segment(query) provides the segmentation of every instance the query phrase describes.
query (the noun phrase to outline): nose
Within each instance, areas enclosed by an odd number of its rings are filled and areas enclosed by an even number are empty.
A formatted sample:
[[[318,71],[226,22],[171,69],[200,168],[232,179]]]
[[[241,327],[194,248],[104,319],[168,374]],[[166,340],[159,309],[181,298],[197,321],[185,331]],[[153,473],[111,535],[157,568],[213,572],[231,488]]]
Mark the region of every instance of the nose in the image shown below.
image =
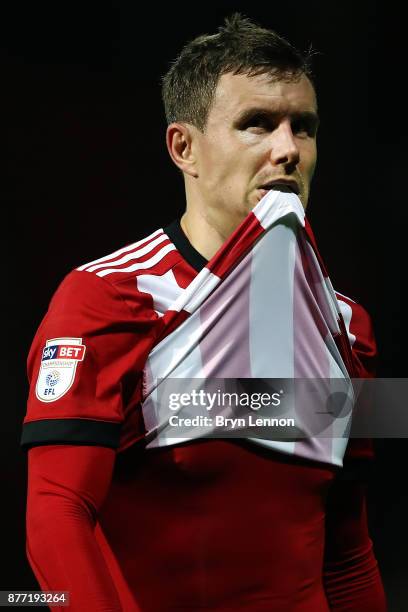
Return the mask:
[[[299,162],[300,156],[299,149],[294,136],[290,122],[286,120],[284,120],[276,127],[271,136],[270,154],[270,158],[274,166],[275,165],[296,166]]]

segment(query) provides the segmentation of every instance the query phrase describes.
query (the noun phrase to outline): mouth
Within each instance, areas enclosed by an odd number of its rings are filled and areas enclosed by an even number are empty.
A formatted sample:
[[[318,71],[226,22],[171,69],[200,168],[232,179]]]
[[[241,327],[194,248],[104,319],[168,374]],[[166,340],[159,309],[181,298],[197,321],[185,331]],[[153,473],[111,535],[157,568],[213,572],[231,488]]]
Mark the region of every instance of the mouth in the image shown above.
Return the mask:
[[[297,195],[299,195],[299,187],[296,181],[279,180],[275,180],[267,183],[259,187],[258,190],[263,198],[270,190],[276,190],[295,193]]]

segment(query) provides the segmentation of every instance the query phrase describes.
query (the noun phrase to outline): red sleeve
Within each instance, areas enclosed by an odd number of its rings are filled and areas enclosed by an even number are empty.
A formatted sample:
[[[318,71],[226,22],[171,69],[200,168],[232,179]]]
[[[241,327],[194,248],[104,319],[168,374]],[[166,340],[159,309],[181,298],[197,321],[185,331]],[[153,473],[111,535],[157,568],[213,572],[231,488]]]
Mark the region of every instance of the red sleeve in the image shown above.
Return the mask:
[[[108,446],[116,449],[119,445],[121,427],[125,420],[127,407],[135,395],[146,357],[154,341],[153,328],[156,316],[146,302],[147,296],[138,292],[134,282],[132,291],[113,285],[106,280],[91,273],[74,270],[66,277],[53,297],[48,311],[35,336],[28,359],[28,372],[30,383],[30,390],[26,415],[23,426],[22,446],[26,448],[34,445],[60,443]]]
[[[374,378],[376,373],[377,359],[377,347],[370,315],[363,307],[345,296],[341,295],[338,299],[350,340],[355,367],[359,378]],[[371,469],[371,465],[374,458],[374,449],[372,439],[368,438],[350,438],[343,462],[344,468],[341,478],[352,479],[354,475],[360,476]]]
[[[386,612],[387,608],[382,582],[373,550],[372,542],[368,532],[365,499],[365,486],[359,482],[344,481],[338,480],[334,484],[328,498],[326,518],[326,531],[324,573],[324,584],[331,611],[337,612]]]
[[[70,612],[81,612],[88,610],[94,612],[135,612],[139,609],[127,592],[112,574],[95,537],[95,529],[98,511],[106,495],[110,484],[115,457],[115,450],[94,446],[49,445],[30,449],[28,453],[29,468],[27,510],[27,555],[35,576],[43,590],[69,591],[70,595]],[[53,608],[65,612],[66,607]]]
[[[365,496],[365,481],[374,456],[372,440],[367,438],[351,438],[344,457],[343,467],[334,482],[327,499],[324,574],[324,584],[331,611],[340,612],[386,612],[387,607],[382,583],[372,544],[368,531]],[[342,295],[340,304],[352,347],[352,353],[359,378],[373,378],[375,374],[377,355],[377,349],[370,316],[363,307]]]
[[[376,373],[377,361],[377,347],[371,318],[367,311],[359,304],[354,303],[351,305],[352,313],[350,324],[350,332],[355,338],[352,347],[352,351],[357,367],[358,373],[360,378],[374,378]]]

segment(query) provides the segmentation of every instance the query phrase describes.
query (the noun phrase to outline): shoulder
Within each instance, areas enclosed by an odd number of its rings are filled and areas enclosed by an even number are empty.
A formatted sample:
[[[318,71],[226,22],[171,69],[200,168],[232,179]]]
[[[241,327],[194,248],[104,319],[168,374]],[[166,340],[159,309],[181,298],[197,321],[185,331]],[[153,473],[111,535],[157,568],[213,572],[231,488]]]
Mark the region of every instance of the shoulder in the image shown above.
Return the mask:
[[[174,244],[164,230],[161,228],[136,242],[121,248],[109,254],[79,266],[74,272],[83,278],[77,282],[87,283],[87,278],[92,277],[94,281],[88,281],[91,285],[97,283],[106,285],[105,291],[116,291],[126,302],[150,302],[157,314],[162,315],[183,289],[185,279],[184,260]]]
[[[79,266],[75,271],[84,272],[100,278],[106,279],[111,285],[120,284],[128,278],[132,278],[147,271],[159,274],[172,260],[171,254],[176,252],[176,247],[162,228],[160,228],[147,236],[131,244],[125,246],[113,252],[94,260]]]
[[[36,356],[39,349],[43,348],[49,339],[62,338],[86,338],[89,345],[98,344],[101,339],[110,338],[111,350],[114,340],[118,342],[125,338],[131,338],[133,343],[136,333],[138,338],[152,335],[159,318],[152,295],[140,290],[135,275],[142,270],[160,274],[162,260],[175,249],[164,232],[160,229],[149,236],[72,270],[65,276],[52,297],[48,309],[37,330],[30,354]],[[108,353],[106,339],[103,351]],[[164,255],[161,248],[166,248]]]
[[[377,349],[372,320],[370,315],[364,307],[353,299],[337,291],[335,291],[340,310],[344,320],[353,352],[359,361],[359,369],[362,376],[367,377],[372,376],[375,370],[377,354]]]
[[[142,309],[152,310],[152,302],[139,292],[134,276],[139,272],[152,267],[156,269],[160,268],[160,261],[175,248],[161,228],[146,237],[87,263],[83,264],[72,270],[67,274],[58,287],[51,300],[48,314],[72,316],[76,313],[91,317],[95,319],[104,316],[108,317],[130,309],[133,313]]]
[[[350,336],[350,340],[353,345],[356,340],[373,336],[373,326],[371,317],[367,310],[360,304],[353,299],[335,290],[336,297],[348,331]]]
[[[161,228],[131,244],[122,247],[108,254],[78,266],[67,275],[58,288],[51,302],[52,308],[62,304],[71,308],[84,310],[110,309],[116,312],[121,306],[130,309],[134,314],[152,317],[162,316],[168,309],[191,279],[182,256],[164,230]]]

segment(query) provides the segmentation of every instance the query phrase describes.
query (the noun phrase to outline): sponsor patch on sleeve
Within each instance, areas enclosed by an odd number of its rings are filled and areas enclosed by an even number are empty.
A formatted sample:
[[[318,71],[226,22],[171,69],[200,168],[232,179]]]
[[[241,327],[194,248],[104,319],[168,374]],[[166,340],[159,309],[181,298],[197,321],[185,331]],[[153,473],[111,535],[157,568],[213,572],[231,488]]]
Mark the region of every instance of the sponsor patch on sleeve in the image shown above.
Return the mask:
[[[84,359],[86,348],[82,343],[82,338],[65,338],[48,339],[43,349],[40,368],[36,386],[36,395],[39,400],[45,402],[52,402],[62,397],[71,387],[74,381],[78,363]]]

